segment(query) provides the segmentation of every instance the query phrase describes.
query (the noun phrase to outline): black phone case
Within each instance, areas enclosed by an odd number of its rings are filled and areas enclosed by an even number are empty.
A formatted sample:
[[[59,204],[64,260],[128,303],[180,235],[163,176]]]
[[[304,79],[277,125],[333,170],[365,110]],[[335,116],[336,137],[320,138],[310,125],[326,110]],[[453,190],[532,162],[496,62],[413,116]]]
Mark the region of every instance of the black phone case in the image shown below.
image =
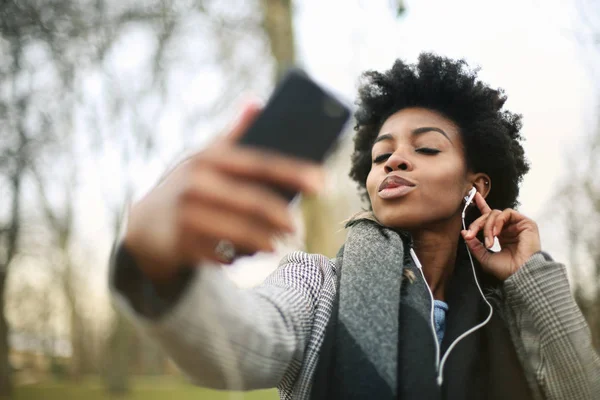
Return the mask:
[[[252,146],[315,162],[323,162],[328,153],[332,148],[347,122],[350,116],[350,110],[345,105],[314,82],[302,71],[298,69],[292,69],[284,76],[267,103],[264,109],[241,139],[239,144]],[[279,188],[273,188],[290,200],[294,199],[296,193]]]

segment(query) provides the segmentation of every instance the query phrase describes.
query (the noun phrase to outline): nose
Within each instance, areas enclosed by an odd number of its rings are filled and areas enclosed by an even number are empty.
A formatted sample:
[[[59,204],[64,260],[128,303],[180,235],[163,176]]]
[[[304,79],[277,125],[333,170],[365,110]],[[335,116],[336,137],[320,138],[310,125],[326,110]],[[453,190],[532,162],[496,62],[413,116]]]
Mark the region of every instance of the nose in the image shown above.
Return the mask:
[[[396,170],[407,171],[411,171],[413,168],[412,163],[404,156],[398,151],[396,151],[388,158],[385,164],[384,168],[387,174]]]

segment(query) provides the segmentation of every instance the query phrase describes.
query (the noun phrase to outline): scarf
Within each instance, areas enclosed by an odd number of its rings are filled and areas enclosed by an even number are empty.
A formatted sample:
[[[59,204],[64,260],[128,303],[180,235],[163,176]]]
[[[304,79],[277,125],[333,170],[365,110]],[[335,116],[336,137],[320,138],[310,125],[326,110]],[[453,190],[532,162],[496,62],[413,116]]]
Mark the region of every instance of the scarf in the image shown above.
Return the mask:
[[[494,399],[528,400],[532,398],[520,363],[506,327],[496,310],[488,324],[460,341],[451,352],[443,369],[444,380],[441,386],[437,384],[435,345],[430,318],[431,302],[426,284],[408,254],[410,236],[387,228],[370,219],[361,219],[350,222],[351,228],[346,241],[335,260],[338,273],[337,301],[329,321],[315,374],[311,396],[312,400],[339,399],[353,400],[364,399]],[[470,263],[460,251],[454,275],[447,284],[446,298],[449,308],[446,318],[446,330],[441,348],[441,357],[455,339],[467,330],[486,319],[489,310],[476,287]],[[478,278],[483,288],[497,287],[500,283],[480,272]]]

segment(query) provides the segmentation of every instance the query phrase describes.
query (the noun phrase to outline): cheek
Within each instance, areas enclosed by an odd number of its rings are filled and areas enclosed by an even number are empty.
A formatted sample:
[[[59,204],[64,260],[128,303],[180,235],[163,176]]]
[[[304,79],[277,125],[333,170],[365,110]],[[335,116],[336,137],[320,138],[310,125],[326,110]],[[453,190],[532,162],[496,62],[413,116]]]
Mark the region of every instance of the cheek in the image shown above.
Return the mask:
[[[378,184],[377,173],[372,168],[367,177],[366,183],[366,187],[367,191],[369,194],[369,196],[373,195],[376,190]]]
[[[440,175],[432,176],[428,185],[424,185],[422,195],[427,198],[428,202],[436,204],[445,208],[447,207],[454,208],[459,204],[463,196],[464,178],[462,174],[451,173],[445,173]]]

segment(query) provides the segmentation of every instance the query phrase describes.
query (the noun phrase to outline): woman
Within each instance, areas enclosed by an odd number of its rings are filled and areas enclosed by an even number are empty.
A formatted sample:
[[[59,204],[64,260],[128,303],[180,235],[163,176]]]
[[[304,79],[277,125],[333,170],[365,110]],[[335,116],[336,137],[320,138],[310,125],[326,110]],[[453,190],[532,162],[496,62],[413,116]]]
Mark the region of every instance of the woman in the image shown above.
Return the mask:
[[[258,288],[238,290],[211,261],[223,261],[218,242],[225,239],[247,252],[270,251],[272,237],[292,229],[285,201],[266,189],[265,183],[284,185],[294,190],[315,191],[321,172],[316,166],[235,146],[235,141],[259,111],[255,106],[248,107],[228,136],[180,165],[131,210],[124,239],[114,255],[111,279],[114,295],[145,331],[151,334],[198,384],[215,388],[248,390],[278,386],[282,399],[600,399],[600,361],[592,346],[589,330],[571,295],[564,267],[542,252],[536,223],[515,210],[520,182],[528,167],[520,141],[521,117],[503,110],[505,95],[481,83],[464,62],[424,53],[415,66],[398,60],[389,72],[366,72],[359,92],[355,144],[351,173],[368,200],[370,211],[350,220],[347,240],[335,259],[299,252],[286,255],[279,268]],[[500,252],[488,250],[499,240]]]

